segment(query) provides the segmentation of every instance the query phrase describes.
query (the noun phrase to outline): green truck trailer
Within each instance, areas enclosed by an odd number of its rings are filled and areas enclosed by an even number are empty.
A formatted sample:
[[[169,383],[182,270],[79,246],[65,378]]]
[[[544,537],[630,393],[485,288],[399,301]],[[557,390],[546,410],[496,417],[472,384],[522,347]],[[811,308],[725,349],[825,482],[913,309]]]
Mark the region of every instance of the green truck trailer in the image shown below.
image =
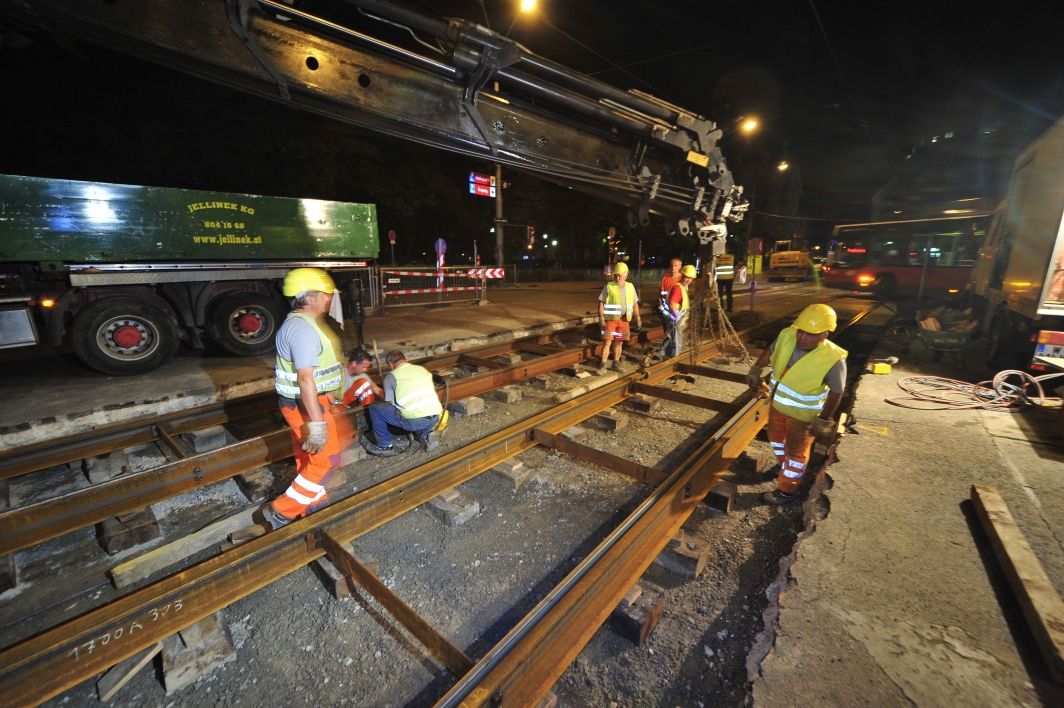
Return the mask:
[[[379,251],[375,205],[28,177],[0,175],[0,348],[36,345],[43,339],[58,347],[67,337],[76,355],[91,368],[110,375],[140,374],[155,369],[171,357],[183,336],[195,350],[211,343],[235,355],[250,356],[271,352],[276,331],[288,310],[279,285],[289,269],[305,265],[330,269],[344,294],[374,290],[372,263]]]

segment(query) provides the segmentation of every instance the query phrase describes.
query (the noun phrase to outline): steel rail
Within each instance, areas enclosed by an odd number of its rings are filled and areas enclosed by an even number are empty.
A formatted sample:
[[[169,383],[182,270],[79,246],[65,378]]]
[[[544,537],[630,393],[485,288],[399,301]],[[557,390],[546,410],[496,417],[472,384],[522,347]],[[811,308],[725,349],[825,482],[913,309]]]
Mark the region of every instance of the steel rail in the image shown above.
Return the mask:
[[[159,467],[126,475],[83,489],[0,513],[0,555],[23,549],[122,514],[144,508],[154,503],[219,482],[268,464],[286,459],[293,455],[289,428],[282,429],[235,443],[213,451],[183,458]],[[448,388],[451,401],[472,397],[594,357],[597,345],[560,350],[533,361],[509,366],[457,381]],[[335,415],[338,424],[355,426],[356,409]],[[155,426],[162,440],[171,432],[163,422]]]
[[[17,447],[0,454],[0,480],[8,479],[63,464],[70,463],[123,448],[160,440],[157,428],[159,424],[167,424],[167,434],[174,435],[255,415],[276,409],[276,393],[271,391],[218,403],[214,403],[175,412],[99,427],[87,432],[39,443]],[[433,370],[455,366],[462,355],[486,357],[517,351],[522,343],[560,340],[578,334],[585,326],[577,326],[539,335],[530,335],[510,340],[485,344],[419,359],[413,362]]]
[[[635,373],[520,422],[342,500],[314,514],[120,598],[0,652],[0,694],[10,706],[32,706],[51,697],[322,556],[325,552],[306,543],[306,535],[321,531],[345,543],[413,509],[441,493],[536,445],[531,432],[537,428],[556,434],[632,396],[630,384],[639,380],[653,385],[674,375],[678,358]],[[719,341],[700,346],[695,360],[706,359],[719,351]],[[772,327],[773,321],[740,333],[748,340],[755,332]]]

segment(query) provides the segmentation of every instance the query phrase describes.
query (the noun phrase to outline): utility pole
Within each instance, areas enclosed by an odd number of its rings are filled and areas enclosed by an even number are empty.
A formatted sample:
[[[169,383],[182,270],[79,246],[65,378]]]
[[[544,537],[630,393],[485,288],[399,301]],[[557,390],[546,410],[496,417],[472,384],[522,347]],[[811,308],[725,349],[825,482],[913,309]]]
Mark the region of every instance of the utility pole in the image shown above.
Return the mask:
[[[495,175],[496,187],[496,208],[495,212],[496,246],[496,263],[497,267],[503,267],[504,251],[503,253],[504,235],[503,188],[502,173],[501,164],[496,163],[496,171]]]

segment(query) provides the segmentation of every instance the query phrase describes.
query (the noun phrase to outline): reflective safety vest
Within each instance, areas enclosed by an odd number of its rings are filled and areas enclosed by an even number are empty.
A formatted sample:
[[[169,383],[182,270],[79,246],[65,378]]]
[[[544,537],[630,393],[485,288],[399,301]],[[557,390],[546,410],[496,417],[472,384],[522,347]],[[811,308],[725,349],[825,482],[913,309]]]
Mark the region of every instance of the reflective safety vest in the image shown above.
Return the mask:
[[[663,301],[667,299],[673,286],[680,282],[680,279],[684,276],[680,275],[672,276],[671,273],[665,275],[662,280],[660,295]]]
[[[718,280],[730,280],[734,278],[734,271],[735,257],[730,254],[724,254],[716,257],[716,276]]]
[[[792,326],[780,332],[771,359],[772,371],[769,382],[774,391],[772,405],[780,413],[804,422],[812,422],[823,409],[830,388],[824,382],[825,376],[838,361],[847,355],[847,351],[826,340],[815,349],[806,354],[788,369],[787,365],[796,347],[797,330]]]
[[[636,298],[635,288],[631,283],[625,282],[624,301],[624,311],[622,312],[621,290],[616,280],[607,284],[607,298],[604,304],[604,319],[609,321],[623,318],[628,321],[632,319]]]
[[[680,288],[682,295],[682,299],[679,310],[674,312],[671,307],[671,298],[667,296],[662,299],[661,311],[668,316],[675,322],[679,322],[687,316],[689,308],[689,298],[688,289],[681,282],[677,282],[673,287]]]
[[[344,375],[345,389],[343,397],[343,403],[348,406],[357,405],[366,406],[375,401],[375,396],[372,383],[367,374],[361,374],[350,380],[349,376],[345,370]]]
[[[395,378],[396,383],[394,404],[405,418],[409,419],[427,417],[440,414],[443,410],[434,386],[431,373],[426,369],[420,366],[408,363],[404,363],[392,371],[391,375]]]
[[[342,368],[337,359],[334,347],[330,339],[318,325],[314,318],[300,312],[291,312],[285,320],[297,317],[308,323],[319,337],[322,349],[318,357],[319,364],[314,370],[313,375],[318,395],[340,390],[342,382]],[[275,391],[284,398],[300,399],[300,390],[294,363],[283,358],[278,354],[276,358],[275,375]]]

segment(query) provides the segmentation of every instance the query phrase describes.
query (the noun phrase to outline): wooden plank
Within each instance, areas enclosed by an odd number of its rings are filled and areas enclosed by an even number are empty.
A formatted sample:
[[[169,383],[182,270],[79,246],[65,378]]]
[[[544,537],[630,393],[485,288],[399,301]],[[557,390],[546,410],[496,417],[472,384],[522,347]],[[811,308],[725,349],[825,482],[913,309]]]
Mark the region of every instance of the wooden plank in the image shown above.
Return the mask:
[[[171,451],[178,459],[186,459],[188,455],[177,443],[172,437],[168,426],[164,423],[160,423],[156,428],[160,438]]]
[[[464,676],[473,666],[472,660],[407,605],[378,578],[368,570],[334,538],[327,533],[320,531],[323,548],[331,561],[342,573],[366,591],[412,635],[435,656],[457,678]]]
[[[971,497],[979,518],[1037,642],[1051,676],[1058,684],[1064,684],[1064,602],[1045,572],[1001,496],[995,488],[987,485],[972,484]]]
[[[496,361],[468,355],[461,355],[459,358],[459,364],[464,364],[487,368],[488,369],[500,369],[507,368],[511,365]]]
[[[613,382],[619,378],[619,374],[609,374],[601,377],[597,380],[584,385],[572,388],[554,396],[553,401],[559,403],[567,402]]]
[[[746,375],[741,373],[725,371],[705,366],[685,364],[681,363],[676,365],[676,371],[680,373],[690,374],[709,377],[721,380],[738,383],[747,384]]]
[[[153,646],[124,660],[110,669],[97,683],[98,696],[101,702],[109,701],[136,673],[153,659],[163,649],[163,642],[160,641]]]
[[[550,433],[538,428],[533,430],[533,440],[537,443],[584,461],[589,462],[632,478],[644,484],[651,486],[658,486],[668,475],[656,469],[616,456]]]
[[[110,573],[116,588],[121,589],[147,577],[157,571],[179,562],[204,549],[222,542],[233,532],[253,524],[252,514],[259,509],[260,505],[254,505],[240,510],[209,524],[198,531],[157,548],[112,568]]]
[[[705,409],[732,414],[740,410],[741,406],[736,404],[684,393],[663,388],[639,383],[632,383],[632,392],[635,392]]]

